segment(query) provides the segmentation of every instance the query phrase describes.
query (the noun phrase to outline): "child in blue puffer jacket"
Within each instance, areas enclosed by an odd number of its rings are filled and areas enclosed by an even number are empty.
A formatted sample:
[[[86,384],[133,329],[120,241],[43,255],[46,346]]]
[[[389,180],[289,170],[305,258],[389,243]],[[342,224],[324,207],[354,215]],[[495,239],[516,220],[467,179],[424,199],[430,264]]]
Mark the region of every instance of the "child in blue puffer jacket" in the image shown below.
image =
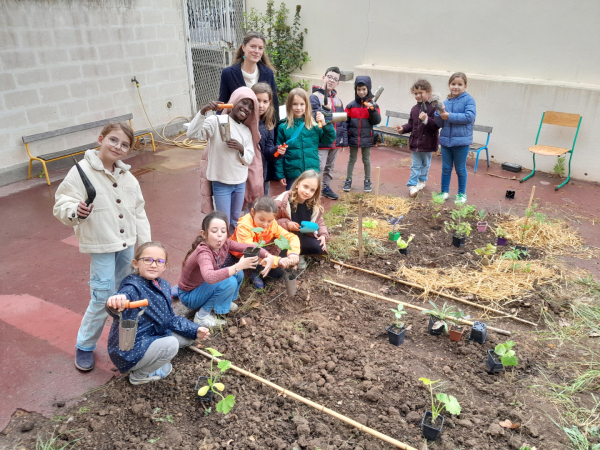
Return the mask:
[[[436,111],[435,116],[436,122],[441,129],[439,137],[442,154],[442,173],[441,188],[444,199],[448,199],[451,176],[453,164],[457,175],[459,187],[458,194],[455,199],[455,204],[462,205],[467,201],[466,191],[467,177],[466,162],[470,146],[473,142],[473,127],[476,116],[476,104],[472,96],[466,92],[467,84],[467,78],[464,73],[456,72],[449,79],[450,96],[444,102],[445,111],[441,113]]]

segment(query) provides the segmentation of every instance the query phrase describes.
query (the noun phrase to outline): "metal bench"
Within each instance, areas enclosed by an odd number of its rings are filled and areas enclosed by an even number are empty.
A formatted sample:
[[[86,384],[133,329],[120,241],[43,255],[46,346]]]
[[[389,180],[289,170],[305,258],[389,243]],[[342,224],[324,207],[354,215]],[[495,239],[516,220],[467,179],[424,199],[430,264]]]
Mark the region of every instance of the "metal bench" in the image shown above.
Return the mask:
[[[480,152],[484,150],[486,151],[487,166],[490,166],[488,146],[491,132],[493,131],[493,127],[487,126],[483,126],[474,124],[473,129],[475,131],[487,133],[486,144],[474,143],[470,145],[470,150],[476,152],[476,160],[474,170],[475,174],[477,171],[478,161]],[[399,134],[394,127],[388,127],[390,117],[408,120],[410,116],[410,114],[386,110],[387,121],[385,126],[375,127],[378,132],[396,137],[406,138],[410,138],[410,133]]]
[[[86,130],[102,127],[110,123],[128,121],[133,131],[131,121],[134,115],[130,114],[115,117],[65,128],[46,132],[28,136],[23,136],[22,139],[30,159],[29,163],[28,180],[31,179],[32,164],[34,160],[41,162],[43,166],[47,184],[51,185],[46,164],[46,163],[75,155],[84,153],[86,150],[99,148],[98,143],[95,142],[75,147],[65,150],[44,155],[33,156],[29,147],[29,143]],[[139,144],[139,139],[143,136],[150,135],[154,152],[156,149],[152,131],[146,130],[134,132],[134,137],[136,138],[135,145]]]

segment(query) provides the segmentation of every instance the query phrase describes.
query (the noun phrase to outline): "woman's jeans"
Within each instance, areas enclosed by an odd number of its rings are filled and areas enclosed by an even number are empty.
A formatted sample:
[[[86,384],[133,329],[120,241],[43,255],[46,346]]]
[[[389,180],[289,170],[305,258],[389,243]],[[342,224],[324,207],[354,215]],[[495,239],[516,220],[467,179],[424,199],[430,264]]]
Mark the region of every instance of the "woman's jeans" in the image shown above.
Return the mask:
[[[366,180],[370,180],[371,173],[371,169],[370,158],[371,147],[362,147],[361,152],[362,160],[364,168],[365,178]],[[358,147],[350,147],[350,151],[348,164],[347,169],[347,179],[352,180],[352,176],[355,163],[357,160],[358,151]]]
[[[442,160],[442,170],[441,191],[449,194],[450,183],[453,164],[458,178],[458,194],[466,194],[467,176],[466,162],[469,151],[469,145],[465,146],[461,146],[449,147],[441,146]]]
[[[108,314],[105,308],[108,298],[116,293],[123,279],[132,272],[132,262],[134,255],[134,245],[119,252],[107,253],[91,253],[90,276],[90,287],[91,299],[83,318],[78,333],[76,347],[84,351],[94,351],[103,330]]]
[[[422,152],[412,151],[411,154],[412,157],[411,174],[410,178],[406,186],[416,186],[418,182],[426,182],[428,178],[428,174],[432,158],[432,152]]]
[[[231,234],[235,230],[238,221],[240,217],[244,201],[245,189],[246,182],[234,185],[225,184],[220,182],[212,181],[213,196],[216,210],[220,211],[226,214],[229,220]]]
[[[236,300],[243,280],[243,271],[239,271],[238,273],[220,282],[212,284],[205,282],[191,291],[186,291],[179,289],[179,300],[188,308],[194,310],[198,310],[202,308],[206,311],[214,310],[216,314],[227,314],[230,310],[231,303]]]

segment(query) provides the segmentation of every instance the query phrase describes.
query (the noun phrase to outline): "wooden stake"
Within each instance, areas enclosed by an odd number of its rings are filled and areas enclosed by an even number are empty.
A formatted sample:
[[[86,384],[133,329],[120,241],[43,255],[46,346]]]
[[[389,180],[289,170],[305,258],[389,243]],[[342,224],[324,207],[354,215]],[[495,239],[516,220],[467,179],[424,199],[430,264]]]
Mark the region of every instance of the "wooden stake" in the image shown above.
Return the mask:
[[[520,322],[537,327],[537,324],[518,317],[513,315],[509,315],[505,312],[483,305],[475,303],[441,292],[433,290],[429,290],[428,292],[459,302],[478,308],[504,315],[505,316]],[[422,286],[385,275],[377,272],[371,271],[350,265],[334,260],[330,260],[330,262],[349,268],[387,279],[399,283],[425,291],[426,289]]]
[[[415,309],[421,311],[427,310],[428,309],[393,299],[375,294],[355,288],[328,280],[324,280],[325,282],[339,287],[357,292],[362,294],[397,304],[401,304],[408,308]],[[499,334],[510,336],[512,332],[489,326],[486,328]],[[475,324],[469,320],[459,319],[458,322],[471,326]]]
[[[380,167],[376,167],[375,170],[375,202],[374,204],[376,209],[377,205],[378,195],[379,191],[380,177]]]
[[[528,205],[527,209],[531,208],[531,206],[534,196],[535,188],[535,184],[532,188],[532,189]]]
[[[403,450],[418,450],[413,447],[392,438],[338,413],[321,405],[311,401],[299,395],[285,389],[250,372],[231,364],[230,368],[261,383],[270,387],[282,394],[290,397],[340,420],[355,427],[361,431],[376,437]],[[217,362],[221,360],[191,345],[189,349]]]
[[[363,258],[364,257],[363,248],[363,234],[362,219],[363,215],[362,208],[362,199],[363,198],[359,199],[358,210],[358,246],[359,258]]]

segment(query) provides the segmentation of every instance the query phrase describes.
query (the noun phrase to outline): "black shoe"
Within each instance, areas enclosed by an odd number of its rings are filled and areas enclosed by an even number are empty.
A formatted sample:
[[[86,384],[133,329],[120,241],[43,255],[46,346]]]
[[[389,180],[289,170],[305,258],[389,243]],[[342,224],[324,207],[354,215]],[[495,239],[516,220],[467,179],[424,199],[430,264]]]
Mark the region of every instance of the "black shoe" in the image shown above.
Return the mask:
[[[79,370],[84,371],[89,371],[93,369],[95,364],[93,351],[84,351],[76,348],[76,352],[75,365]]]
[[[372,184],[370,180],[369,179],[365,179],[364,184],[364,192],[372,192]]]
[[[333,200],[337,200],[339,197],[330,187],[326,187],[321,191],[321,195],[325,197]]]
[[[344,192],[349,192],[351,189],[352,184],[352,180],[351,179],[347,179],[344,184],[343,189]]]

